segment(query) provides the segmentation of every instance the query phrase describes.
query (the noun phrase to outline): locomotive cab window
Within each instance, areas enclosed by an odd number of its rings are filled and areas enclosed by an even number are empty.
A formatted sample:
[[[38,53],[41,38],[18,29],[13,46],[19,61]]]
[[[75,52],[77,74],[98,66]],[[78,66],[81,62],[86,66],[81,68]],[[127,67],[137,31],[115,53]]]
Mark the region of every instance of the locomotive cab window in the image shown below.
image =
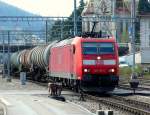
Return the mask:
[[[91,43],[86,42],[84,43],[82,43],[82,45],[83,51],[82,51],[84,55],[89,54],[113,54],[114,52],[114,44],[112,43],[100,43],[94,42],[96,43],[92,42],[94,43],[89,42]]]

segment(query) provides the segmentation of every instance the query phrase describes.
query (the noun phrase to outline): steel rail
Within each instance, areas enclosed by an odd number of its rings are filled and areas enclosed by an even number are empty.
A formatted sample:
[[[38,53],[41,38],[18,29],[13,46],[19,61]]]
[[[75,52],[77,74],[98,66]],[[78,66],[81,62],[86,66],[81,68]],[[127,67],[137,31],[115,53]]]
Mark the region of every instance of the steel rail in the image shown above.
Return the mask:
[[[121,110],[129,112],[134,114],[143,115],[150,115],[150,110],[148,110],[149,106],[150,108],[150,104],[142,102],[138,102],[133,100],[129,100],[127,101],[127,99],[123,99],[122,97],[118,96],[119,97],[114,96],[109,99],[107,98],[102,98],[95,96],[87,95],[86,93],[86,98],[87,98],[98,101],[103,104],[107,106],[112,106],[110,107],[121,109]],[[138,105],[139,107],[135,106],[132,105],[137,105],[135,104],[140,104]],[[112,100],[114,99],[118,100],[116,101]],[[124,100],[124,101],[117,101],[119,100]],[[144,109],[138,108],[140,107],[141,107]],[[146,107],[148,109],[146,109],[143,108]],[[124,102],[125,101],[126,101],[126,103]],[[144,107],[142,107],[143,105]]]
[[[134,90],[128,85],[119,85],[118,88],[130,90]],[[149,90],[150,90],[150,88],[146,87],[142,87],[140,85],[137,89],[136,87],[136,91]]]
[[[127,103],[132,105],[133,104],[137,106],[139,106],[144,109],[148,109],[146,110],[150,111],[150,104],[148,103],[135,100],[133,100],[122,97],[114,95],[114,96],[111,97],[114,99],[116,99]]]

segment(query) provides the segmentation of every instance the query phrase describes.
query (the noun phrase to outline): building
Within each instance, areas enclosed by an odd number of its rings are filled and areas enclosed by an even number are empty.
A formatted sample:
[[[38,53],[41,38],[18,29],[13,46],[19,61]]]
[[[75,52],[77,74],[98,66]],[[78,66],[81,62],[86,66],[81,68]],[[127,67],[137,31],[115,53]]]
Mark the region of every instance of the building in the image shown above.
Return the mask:
[[[149,63],[150,65],[150,13],[146,13],[144,14],[140,14],[140,35],[141,47],[140,45],[141,51],[141,63],[145,65],[147,65],[147,63],[150,67]]]
[[[114,27],[112,21],[110,21],[113,9],[111,0],[90,0],[86,7],[85,8],[82,13],[83,22],[82,23],[82,31],[85,32],[90,32],[92,29],[95,21],[96,25],[95,28],[95,32],[100,32],[102,30],[103,34],[112,35],[113,33]],[[102,17],[104,18],[99,18]]]
[[[104,35],[105,34],[112,36],[115,36],[118,42],[124,42],[124,43],[129,41],[128,29],[130,24],[130,13],[130,9],[131,1],[129,0],[89,0],[89,2],[85,8],[82,14],[83,20],[82,28],[83,32],[88,32],[92,30],[93,22],[96,21],[96,25],[95,30],[97,32],[99,32],[101,29]],[[116,20],[115,17],[128,18],[129,18],[129,19],[120,20]],[[90,17],[92,18],[87,18]],[[101,17],[103,18],[100,18]]]
[[[128,42],[126,43],[130,43],[130,28],[131,22],[130,24],[131,18],[130,20],[131,12],[131,0],[90,0],[83,12],[82,15],[82,17],[86,17],[84,21],[83,24],[83,31],[91,31],[92,26],[94,21],[99,17],[102,16],[106,16],[110,17],[110,19],[114,16],[117,17],[121,17],[126,19],[118,21],[110,20],[104,22],[102,20],[98,20],[100,21],[96,26],[96,30],[97,32],[101,30],[103,30],[104,35],[106,33],[110,35],[116,36],[117,41],[123,43]],[[143,0],[136,0],[136,15],[139,17],[140,21],[140,52],[136,53],[136,61],[137,59],[139,60],[135,63],[140,63],[145,66],[143,67],[148,67],[150,71],[150,1],[145,1],[145,5],[142,5],[142,8],[145,7],[149,9],[148,12],[142,11],[138,11],[138,4],[142,1],[143,3]],[[131,60],[131,62],[129,63],[132,63],[132,59],[133,56],[131,52],[130,52],[128,60]],[[94,19],[90,18],[90,21],[87,17],[94,17],[92,18]]]

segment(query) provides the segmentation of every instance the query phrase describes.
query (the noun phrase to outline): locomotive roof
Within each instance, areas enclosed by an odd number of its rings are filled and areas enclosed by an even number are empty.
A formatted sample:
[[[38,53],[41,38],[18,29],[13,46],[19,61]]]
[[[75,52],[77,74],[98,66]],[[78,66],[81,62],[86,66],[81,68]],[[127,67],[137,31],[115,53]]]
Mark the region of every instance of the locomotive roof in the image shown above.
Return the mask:
[[[73,40],[76,39],[81,39],[82,41],[93,42],[91,41],[95,42],[93,41],[99,41],[100,40],[104,42],[115,42],[115,40],[114,39],[110,37],[111,38],[90,38],[92,37],[88,38],[76,37],[75,38],[67,39],[61,41],[56,43],[53,47],[58,47],[72,44]]]
[[[59,42],[54,45],[53,47],[58,47],[67,45],[71,44],[74,39],[75,38],[70,38],[72,39],[66,39]]]
[[[115,39],[113,38],[84,38],[86,39],[82,39],[82,41],[92,42],[96,41],[95,42],[97,41],[98,42],[115,42]]]

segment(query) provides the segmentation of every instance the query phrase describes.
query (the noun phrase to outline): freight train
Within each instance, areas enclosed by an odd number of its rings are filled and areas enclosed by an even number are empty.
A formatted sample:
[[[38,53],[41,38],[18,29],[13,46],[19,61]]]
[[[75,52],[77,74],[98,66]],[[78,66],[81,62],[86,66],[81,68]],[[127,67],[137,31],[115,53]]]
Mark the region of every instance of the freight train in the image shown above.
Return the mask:
[[[63,85],[71,87],[77,89],[77,90],[82,88],[83,90],[88,91],[92,91],[105,92],[114,90],[114,89],[118,84],[119,79],[119,75],[118,48],[117,43],[116,43],[114,38],[96,38],[86,37],[88,38],[80,37],[75,37],[75,38],[63,40],[58,42],[56,41],[44,46],[38,46],[34,48],[17,52],[12,54],[11,59],[11,67],[12,73],[16,73],[22,71],[28,72],[27,73],[27,77],[29,77],[35,80],[44,81],[44,80],[53,79],[54,81],[58,81],[63,83]]]

